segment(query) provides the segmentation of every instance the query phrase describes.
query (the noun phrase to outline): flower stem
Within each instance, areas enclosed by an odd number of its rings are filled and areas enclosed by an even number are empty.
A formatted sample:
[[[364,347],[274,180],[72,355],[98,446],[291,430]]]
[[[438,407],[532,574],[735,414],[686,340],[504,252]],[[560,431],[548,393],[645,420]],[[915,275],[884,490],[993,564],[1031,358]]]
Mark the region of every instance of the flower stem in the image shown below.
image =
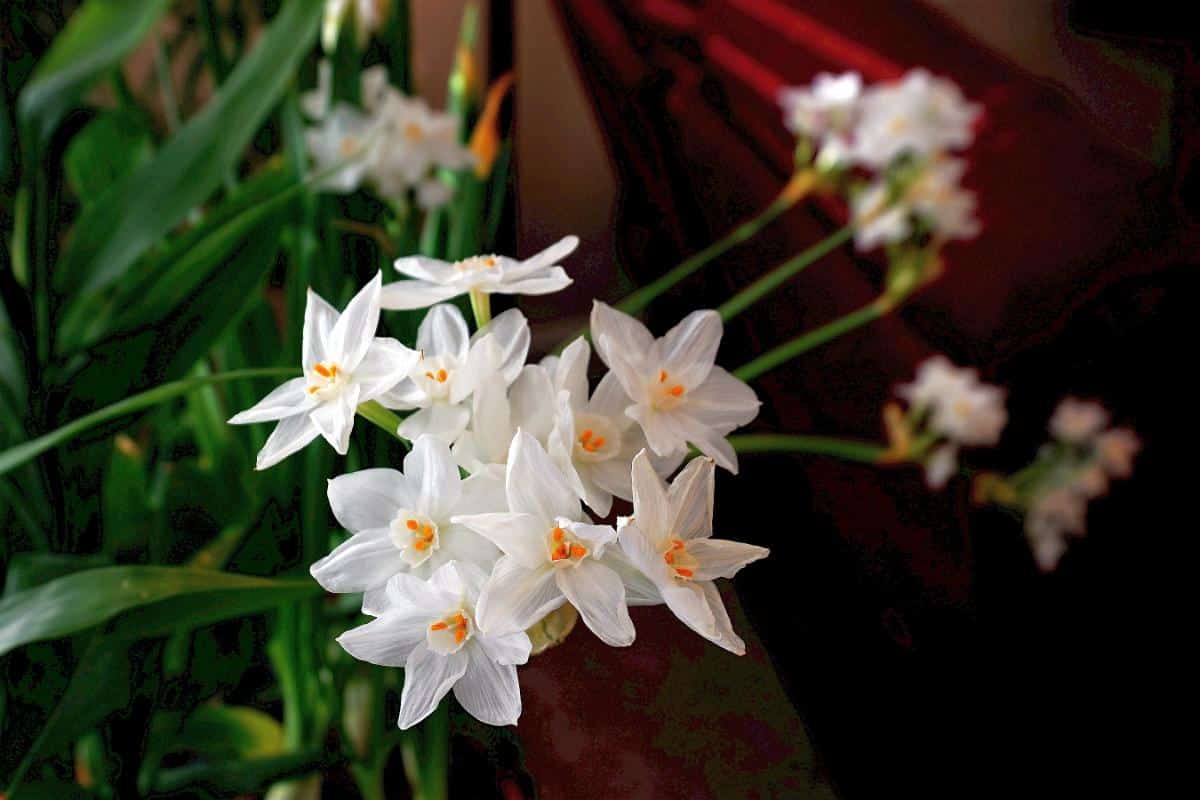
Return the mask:
[[[632,315],[637,315],[656,298],[693,273],[739,244],[753,237],[775,219],[794,206],[816,186],[816,175],[807,169],[796,173],[776,198],[757,215],[732,230],[721,239],[691,256],[657,279],[632,293],[615,306],[621,310]]]
[[[481,329],[491,321],[490,294],[473,289],[468,293],[476,324],[477,330]]]
[[[860,441],[831,437],[787,434],[751,434],[730,436],[729,441],[736,451],[743,454],[760,453],[806,453],[831,456],[846,460],[864,463],[877,463],[886,450],[883,445],[873,442]]]
[[[734,376],[744,381],[750,381],[800,355],[880,317],[893,307],[892,303],[880,299],[775,348],[752,360],[735,371]]]
[[[385,408],[376,401],[372,400],[357,406],[357,414],[388,433],[403,443],[407,441],[398,435],[398,429],[402,419],[392,411]]]
[[[854,235],[855,227],[851,224],[842,228],[788,260],[782,263],[737,293],[717,309],[723,321],[727,321],[780,286],[794,276],[850,239]]]

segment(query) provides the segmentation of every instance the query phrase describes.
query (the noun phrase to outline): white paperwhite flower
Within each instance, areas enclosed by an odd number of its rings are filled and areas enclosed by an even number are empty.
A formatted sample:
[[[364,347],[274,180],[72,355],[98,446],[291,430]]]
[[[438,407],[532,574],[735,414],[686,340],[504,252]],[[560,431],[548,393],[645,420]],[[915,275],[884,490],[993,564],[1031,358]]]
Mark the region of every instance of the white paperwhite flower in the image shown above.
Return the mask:
[[[833,166],[848,159],[851,153],[850,139],[857,116],[862,89],[861,76],[851,71],[840,75],[819,72],[810,87],[788,87],[780,93],[779,101],[784,111],[785,124],[792,133],[811,140],[817,151],[817,163],[824,165]]]
[[[712,538],[712,526],[715,468],[711,459],[697,457],[677,476],[668,489],[656,473],[644,450],[635,457],[632,468],[634,515],[619,521],[619,542],[629,561],[652,582],[658,595],[679,619],[694,631],[727,650],[741,656],[745,651],[744,643],[734,632],[714,580],[718,578],[731,578],[745,565],[769,555],[768,549],[739,542]]]
[[[591,329],[598,354],[616,376],[631,402],[624,412],[640,424],[650,448],[661,457],[682,456],[689,442],[732,472],[737,473],[736,454],[725,438],[730,432],[754,419],[760,404],[751,388],[714,363],[722,332],[720,316],[712,310],[694,311],[657,341],[640,321],[596,300],[591,317]]]
[[[329,111],[332,92],[332,66],[327,59],[322,59],[317,65],[317,85],[314,90],[302,94],[300,98],[300,106],[305,115],[314,120],[322,120]],[[385,96],[396,91],[388,82],[387,66],[383,65],[376,65],[362,70],[360,78],[360,96],[363,109],[370,115],[375,113],[380,107]]]
[[[382,304],[384,308],[400,310],[422,308],[469,292],[538,295],[556,292],[573,282],[556,262],[573,252],[578,244],[578,237],[568,236],[541,252],[523,261],[496,255],[476,256],[452,263],[419,256],[401,258],[394,263],[395,269],[413,279],[392,283],[384,287]]]
[[[488,575],[474,565],[454,561],[441,566],[427,582],[406,573],[399,573],[389,581],[376,620],[342,633],[337,641],[353,657],[382,666],[403,667],[405,676],[398,726],[406,730],[425,719],[451,690],[466,711],[484,723],[498,726],[516,724],[521,712],[521,699],[515,665],[527,663],[531,648],[529,638],[521,631],[495,635],[480,629],[476,615],[479,593]]]
[[[344,162],[343,167],[323,179],[320,187],[334,193],[349,193],[354,191],[366,180],[371,169],[377,143],[375,134],[376,124],[373,118],[345,104],[338,104],[318,125],[306,131],[306,143],[318,171],[326,171]]]
[[[980,382],[976,370],[956,367],[947,359],[940,355],[929,358],[919,366],[915,382],[898,387],[897,393],[913,407],[930,416],[928,421],[930,429],[958,444],[969,446],[995,445],[1007,421],[1007,412],[1004,406],[1004,389]]]
[[[347,14],[351,15],[355,27],[356,41],[360,48],[364,47],[371,36],[381,31],[386,22],[391,4],[391,0],[326,0],[322,23],[321,39],[323,51],[331,54],[336,48],[340,28],[346,21]]]
[[[374,336],[380,314],[379,299],[382,278],[378,273],[347,305],[341,315],[314,292],[308,290],[302,341],[302,363],[304,375],[284,383],[251,408],[229,419],[230,425],[279,420],[277,426],[258,454],[256,468],[265,469],[302,448],[321,434],[340,455],[347,451],[357,405],[380,397],[402,380],[419,358],[419,354],[394,339]]]
[[[488,571],[501,552],[473,531],[450,521],[453,514],[501,511],[507,507],[502,480],[483,474],[462,479],[445,442],[431,435],[417,438],[411,451],[404,459],[403,472],[385,468],[367,469],[336,477],[328,483],[329,502],[337,521],[353,535],[309,569],[312,575],[326,590],[337,593],[364,592],[364,608],[378,607],[385,584],[394,574],[405,571],[424,579],[450,560],[471,562]]]
[[[1072,486],[1062,486],[1039,494],[1028,511],[1025,527],[1037,564],[1044,571],[1052,571],[1066,550],[1067,537],[1084,535],[1086,528],[1087,497]]]
[[[484,631],[495,634],[525,629],[568,601],[576,608],[586,625],[604,642],[613,646],[628,646],[636,634],[627,609],[624,583],[610,563],[606,551],[617,539],[613,527],[587,523],[579,499],[534,437],[521,431],[512,440],[506,471],[506,490],[509,512],[458,516],[451,519],[472,528],[504,550],[482,592],[477,609],[477,619]]]
[[[630,467],[633,457],[647,446],[645,436],[632,418],[624,413],[631,401],[613,371],[606,374],[589,399],[587,373],[591,352],[587,341],[580,337],[563,350],[561,357],[547,360],[556,396],[554,400],[554,427],[547,438],[549,455],[587,506],[600,518],[609,514],[614,496],[629,500],[633,499]],[[668,457],[650,455],[657,474],[668,474],[679,465],[684,454],[678,453]]]
[[[1091,441],[1108,425],[1110,416],[1106,409],[1098,403],[1069,397],[1062,400],[1056,408],[1049,422],[1049,432],[1057,439],[1064,442],[1080,444]]]
[[[864,93],[859,104],[860,112],[853,139],[853,157],[859,164],[876,169],[885,169],[901,156],[926,157],[938,153],[965,149],[973,141],[973,126],[981,111],[981,106],[966,101],[958,87],[949,80],[934,77],[925,69],[913,69],[901,81],[872,86]]]
[[[506,386],[516,378],[526,357],[530,339],[528,324],[518,309],[512,309],[499,315],[472,337],[468,336],[467,324],[458,308],[447,303],[431,308],[418,329],[417,344],[420,354],[407,377],[378,401],[386,407],[398,410],[417,410],[401,423],[398,435],[413,440],[424,434],[435,435],[452,444],[465,429],[470,419],[469,400],[480,384],[493,375],[501,376]]]
[[[1125,479],[1132,475],[1133,460],[1141,448],[1141,440],[1132,430],[1125,428],[1114,428],[1101,432],[1095,439],[1095,447],[1096,457],[1101,467],[1109,477]]]
[[[852,215],[856,222],[855,243],[858,249],[866,251],[882,245],[904,241],[919,231],[925,231],[937,238],[945,240],[963,240],[972,238],[978,234],[981,226],[975,216],[976,199],[973,193],[962,188],[960,181],[967,164],[960,159],[942,158],[929,163],[898,199],[891,202],[891,191],[885,178],[879,178],[852,199]]]
[[[432,172],[438,168],[461,170],[474,164],[474,156],[458,140],[458,120],[450,113],[433,111],[423,99],[407,97],[394,90],[383,95],[377,114],[379,129],[378,143],[371,168],[371,179],[384,197],[400,196],[411,188],[423,189],[425,202],[429,203],[434,197],[429,187],[436,179]]]
[[[459,464],[473,474],[488,471],[503,477],[512,440],[520,429],[544,444],[548,439],[553,423],[555,392],[548,371],[539,364],[524,365],[510,388],[500,374],[486,378],[472,396],[471,424],[455,443],[453,453]]]

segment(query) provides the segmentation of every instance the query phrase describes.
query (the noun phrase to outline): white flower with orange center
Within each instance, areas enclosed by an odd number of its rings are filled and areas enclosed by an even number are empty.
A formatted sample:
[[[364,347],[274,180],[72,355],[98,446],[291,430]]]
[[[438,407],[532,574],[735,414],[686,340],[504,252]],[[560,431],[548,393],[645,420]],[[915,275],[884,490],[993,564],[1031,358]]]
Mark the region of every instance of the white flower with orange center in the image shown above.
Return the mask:
[[[609,366],[630,400],[624,413],[639,423],[651,450],[663,458],[683,456],[689,442],[731,472],[737,472],[737,456],[725,438],[732,431],[754,419],[760,404],[751,388],[714,363],[723,328],[719,315],[711,310],[693,312],[658,340],[643,325],[632,317],[597,301],[592,308],[591,329],[598,356]]]
[[[421,256],[399,258],[394,265],[397,270],[412,279],[391,283],[384,287],[382,306],[387,309],[404,310],[424,307],[468,293],[541,295],[559,291],[572,283],[565,270],[556,263],[574,251],[578,244],[578,237],[568,236],[541,252],[523,260],[496,255],[480,255],[453,262],[447,262]]]
[[[323,119],[320,124],[305,130],[306,144],[318,172],[344,165],[332,174],[322,179],[321,188],[333,193],[349,193],[358,189],[369,177],[372,166],[375,143],[375,122],[372,117],[344,104],[338,104]]]
[[[451,520],[471,528],[504,550],[480,596],[476,619],[483,630],[495,634],[524,630],[568,601],[577,609],[585,624],[604,642],[613,646],[627,646],[634,640],[635,632],[627,610],[624,584],[606,553],[618,535],[612,527],[588,523],[577,497],[536,439],[522,431],[513,438],[506,466],[507,513],[457,515]]]
[[[376,115],[380,139],[371,167],[371,178],[379,192],[386,197],[400,196],[410,188],[418,188],[418,199],[432,197],[429,186],[438,182],[435,172],[439,169],[458,171],[474,165],[474,155],[459,142],[458,119],[450,113],[433,111],[422,98],[407,97],[392,89],[378,97]]]
[[[406,573],[397,574],[388,583],[373,621],[345,632],[337,640],[354,658],[384,666],[405,668],[398,726],[406,730],[430,715],[451,689],[462,708],[487,725],[515,725],[521,713],[520,691],[515,665],[527,663],[531,648],[529,638],[521,631],[493,635],[476,625],[477,603],[488,574],[475,565],[454,561],[441,566],[426,582]]]
[[[499,315],[473,336],[469,336],[466,322],[458,308],[452,305],[442,304],[431,308],[418,329],[417,344],[420,355],[406,379],[378,400],[386,407],[398,410],[415,410],[399,427],[400,436],[413,440],[424,434],[432,434],[452,444],[465,429],[470,419],[470,398],[483,381],[492,376],[499,376],[507,385],[513,383],[522,366],[528,350],[530,336],[527,322],[518,309],[512,309]]]
[[[310,573],[326,590],[337,593],[364,593],[364,608],[378,605],[379,595],[389,578],[402,571],[424,578],[450,560],[469,562],[488,570],[501,553],[489,542],[470,529],[451,521],[452,514],[497,511],[506,509],[503,482],[489,475],[473,475],[463,480],[445,442],[433,436],[421,436],[403,462],[403,472],[385,468],[367,469],[339,476],[328,482],[328,498],[335,517],[353,535],[329,554],[311,566]]]
[[[837,76],[827,73],[819,73],[808,87],[788,87],[780,92],[779,101],[783,109],[785,125],[794,135],[808,140],[816,151],[818,164],[833,166],[845,160],[849,150],[849,137],[857,120],[862,89],[862,77],[852,71]]]
[[[357,405],[382,396],[400,382],[418,360],[419,354],[393,339],[373,336],[378,325],[381,277],[378,273],[348,304],[341,314],[309,289],[303,329],[302,360],[304,375],[284,383],[251,408],[236,415],[228,421],[232,425],[278,420],[278,424],[258,455],[256,469],[265,469],[300,449],[319,435],[324,437],[339,454],[347,453]]]
[[[770,554],[766,548],[734,541],[711,539],[715,469],[711,458],[695,458],[667,488],[654,469],[645,450],[634,458],[632,470],[634,501],[634,516],[618,520],[619,540],[624,554],[635,568],[652,583],[659,602],[665,602],[675,615],[697,633],[733,653],[744,654],[746,646],[733,630],[719,593],[713,581],[717,578],[730,578],[746,565]],[[644,587],[631,585],[629,590],[642,597],[648,592]]]
[[[975,195],[961,186],[961,179],[967,164],[960,159],[939,158],[924,167],[916,178],[901,192],[901,196],[893,201],[891,188],[886,178],[879,178],[852,199],[852,214],[856,223],[855,242],[857,248],[865,251],[883,245],[905,241],[919,232],[931,234],[934,238],[942,241],[971,239],[979,233],[980,224],[975,215]]]

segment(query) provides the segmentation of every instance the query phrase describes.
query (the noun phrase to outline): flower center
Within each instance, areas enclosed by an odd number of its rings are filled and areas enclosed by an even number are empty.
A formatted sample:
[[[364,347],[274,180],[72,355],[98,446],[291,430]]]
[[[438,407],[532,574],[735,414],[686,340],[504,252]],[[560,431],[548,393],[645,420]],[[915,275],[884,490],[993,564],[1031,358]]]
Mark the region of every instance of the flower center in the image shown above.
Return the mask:
[[[427,644],[431,650],[442,655],[448,655],[461,649],[472,634],[473,627],[469,616],[464,609],[460,609],[430,624],[427,633]]]
[[[424,132],[421,126],[417,123],[413,122],[409,122],[404,126],[403,131],[404,137],[411,142],[414,142],[423,138]]]
[[[652,388],[652,403],[655,408],[662,410],[670,410],[679,405],[686,393],[686,389],[681,383],[674,381],[666,369],[660,369]]]
[[[401,552],[401,556],[411,566],[417,566],[427,560],[440,546],[439,530],[437,524],[425,516],[406,509],[401,509],[390,525],[389,531],[392,542]]]
[[[308,394],[313,395],[322,400],[330,399],[339,392],[348,376],[339,367],[335,362],[319,362],[313,366],[308,378],[310,383],[307,389]]]
[[[676,580],[681,582],[691,580],[695,573],[698,562],[688,551],[684,541],[675,538],[669,540],[662,552],[663,560],[671,569]]]
[[[455,262],[454,266],[459,270],[465,272],[473,272],[497,268],[498,263],[495,256],[488,255],[486,256],[474,256]]]
[[[449,396],[455,370],[458,365],[456,359],[448,355],[440,355],[422,358],[413,374],[413,378],[431,399],[438,400],[444,400]]]
[[[550,561],[557,566],[577,565],[582,559],[588,556],[589,552],[588,548],[581,543],[564,528],[556,525],[550,532],[548,536],[548,547]]]
[[[347,157],[355,155],[362,148],[362,142],[357,136],[351,135],[344,135],[339,142],[339,148],[340,155]]]
[[[574,459],[585,462],[597,462],[607,460],[619,454],[622,442],[620,432],[610,421],[602,416],[582,413],[576,415],[575,420],[577,434]]]

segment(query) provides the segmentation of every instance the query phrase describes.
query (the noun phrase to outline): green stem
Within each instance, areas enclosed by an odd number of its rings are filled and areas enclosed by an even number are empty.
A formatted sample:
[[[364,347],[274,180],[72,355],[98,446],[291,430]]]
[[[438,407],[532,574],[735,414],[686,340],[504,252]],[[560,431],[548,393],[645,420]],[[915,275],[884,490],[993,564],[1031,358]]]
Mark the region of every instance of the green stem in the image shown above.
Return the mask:
[[[748,382],[802,354],[882,316],[892,306],[880,301],[876,301],[870,304],[798,337],[767,352],[742,366],[732,374],[739,379]]]
[[[844,227],[790,259],[782,263],[733,296],[717,309],[723,321],[727,321],[793,277],[805,268],[823,257],[852,238],[856,228],[851,224]]]
[[[168,133],[173,133],[179,128],[180,118],[178,105],[171,76],[170,63],[160,38],[155,41],[154,61],[156,80],[159,87]]]
[[[357,406],[357,414],[388,433],[403,443],[407,443],[397,432],[402,419],[390,410],[385,408],[376,401],[372,400]]]
[[[470,301],[476,324],[477,331],[491,322],[490,295],[480,291],[472,289],[469,294]]]
[[[130,397],[86,415],[40,437],[0,452],[0,476],[55,447],[64,443],[88,429],[120,417],[170,400],[204,386],[235,380],[269,377],[289,377],[297,375],[295,368],[270,368],[246,369],[189,378],[165,384]]]
[[[420,800],[445,800],[448,796],[448,783],[450,736],[449,725],[449,699],[445,698],[421,726],[425,745],[424,759],[420,769]]]
[[[730,436],[729,441],[736,451],[741,454],[762,453],[806,453],[831,456],[861,463],[876,463],[887,449],[884,445],[872,442],[858,441],[831,437],[787,434],[750,434]]]
[[[200,0],[197,10],[204,30],[205,38],[205,47],[210,65],[213,71],[216,86],[222,85],[229,73],[229,66],[220,39],[220,32],[218,26],[218,17],[213,0]]]

